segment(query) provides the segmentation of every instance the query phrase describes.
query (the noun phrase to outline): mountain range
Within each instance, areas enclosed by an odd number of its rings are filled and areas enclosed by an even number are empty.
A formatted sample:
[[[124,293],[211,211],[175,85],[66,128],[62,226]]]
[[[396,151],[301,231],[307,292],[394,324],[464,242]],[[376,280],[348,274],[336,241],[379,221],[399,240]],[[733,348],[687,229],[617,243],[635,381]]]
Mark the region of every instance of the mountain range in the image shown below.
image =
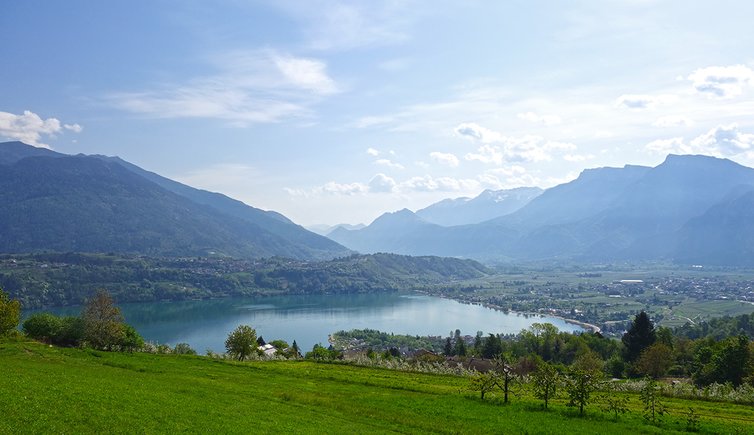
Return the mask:
[[[541,194],[543,190],[537,187],[523,187],[514,189],[500,190],[486,190],[474,198],[465,197],[452,199],[446,199],[419,210],[415,214],[428,222],[443,226],[450,226],[480,223],[491,219],[513,213]]]
[[[627,165],[621,168],[602,168],[585,170],[573,181],[548,189],[514,212],[482,222],[464,225],[442,226],[408,210],[384,214],[368,226],[356,231],[338,230],[330,234],[331,238],[352,249],[362,252],[390,252],[413,255],[438,255],[466,257],[489,261],[530,261],[534,260],[603,261],[665,260],[687,263],[754,266],[754,170],[726,159],[694,155],[669,155],[663,163],[655,167]]]
[[[116,157],[77,155],[71,156],[17,142],[0,143],[0,252],[74,251],[131,253],[144,255],[191,256],[221,255],[248,258],[278,256],[301,259],[326,259],[350,254],[349,250],[331,240],[308,231],[277,212],[260,210],[220,194],[193,188],[145,170]]]

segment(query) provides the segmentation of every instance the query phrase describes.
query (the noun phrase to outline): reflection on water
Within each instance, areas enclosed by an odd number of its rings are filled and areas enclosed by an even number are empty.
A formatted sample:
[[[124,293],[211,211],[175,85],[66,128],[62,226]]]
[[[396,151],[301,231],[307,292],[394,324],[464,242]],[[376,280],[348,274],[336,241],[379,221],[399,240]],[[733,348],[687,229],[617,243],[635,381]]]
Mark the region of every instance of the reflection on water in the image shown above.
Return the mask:
[[[267,340],[284,339],[290,343],[295,339],[302,350],[309,350],[316,343],[326,344],[328,334],[340,330],[369,328],[400,334],[445,336],[456,329],[471,335],[479,331],[486,333],[515,333],[537,322],[548,322],[565,331],[580,330],[578,326],[567,323],[561,319],[511,313],[507,314],[477,305],[462,304],[451,300],[422,295],[378,294],[354,294],[350,295],[295,295],[191,301],[124,304],[120,306],[127,322],[131,324],[149,341],[174,345],[184,341],[201,353],[208,349],[219,352],[224,351],[224,341],[230,331],[240,324],[249,324]],[[65,307],[49,310],[60,315],[77,315],[81,307]]]

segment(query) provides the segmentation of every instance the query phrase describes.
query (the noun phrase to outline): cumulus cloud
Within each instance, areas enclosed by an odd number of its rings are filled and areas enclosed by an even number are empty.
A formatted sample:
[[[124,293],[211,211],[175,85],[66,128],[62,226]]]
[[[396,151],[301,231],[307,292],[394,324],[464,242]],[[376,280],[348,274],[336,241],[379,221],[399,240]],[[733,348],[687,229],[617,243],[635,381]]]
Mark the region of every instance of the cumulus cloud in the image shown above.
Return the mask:
[[[433,192],[437,191],[446,192],[450,192],[469,191],[478,189],[479,181],[472,179],[461,179],[450,177],[433,177],[429,175],[421,177],[413,177],[400,183],[399,188],[401,192],[417,191],[420,192]]]
[[[559,116],[553,115],[539,115],[533,112],[526,112],[524,113],[520,113],[516,116],[520,119],[528,121],[533,123],[540,124],[547,126],[559,124],[563,121]]]
[[[619,96],[615,103],[615,106],[621,108],[626,108],[635,110],[650,109],[655,107],[659,104],[663,104],[670,103],[678,99],[676,96],[666,94],[664,95],[629,94]]]
[[[673,137],[675,138],[653,140],[644,147],[651,152],[663,155],[672,153],[681,154],[687,154],[692,153],[691,148],[686,145],[682,137]]]
[[[405,168],[402,164],[395,162],[392,161],[388,159],[379,159],[375,161],[375,164],[395,169],[405,169]]]
[[[734,156],[754,150],[754,134],[747,134],[740,131],[736,123],[728,125],[716,127],[692,140],[690,145],[695,149],[713,154],[724,156]]]
[[[754,83],[754,71],[748,67],[743,65],[735,65],[731,66],[712,66],[698,69],[691,73],[688,78],[692,83],[693,88],[698,92],[716,98],[730,98],[742,94],[745,87]]]
[[[430,158],[439,163],[451,167],[455,167],[459,166],[459,159],[455,155],[451,153],[435,152],[430,152]]]
[[[698,136],[687,143],[680,137],[654,140],[646,145],[647,151],[663,154],[673,153],[682,154],[690,154],[694,153],[710,155],[721,157],[730,157],[744,155],[754,158],[754,134],[749,134],[741,131],[736,123],[718,126]]]
[[[456,127],[455,132],[460,136],[478,140],[484,143],[490,143],[500,141],[502,137],[500,133],[490,130],[475,123],[462,123]]]
[[[25,111],[20,115],[7,112],[0,112],[0,137],[21,141],[30,145],[40,147],[49,148],[49,145],[42,142],[42,136],[52,137],[61,132],[64,128],[77,133],[83,130],[79,124],[67,124],[62,127],[59,120],[55,118],[42,119],[39,115],[30,111]]]
[[[518,137],[508,137],[496,132],[472,123],[463,123],[456,128],[457,133],[483,143],[475,152],[468,152],[463,158],[470,161],[477,161],[488,164],[500,165],[504,162],[537,162],[552,160],[552,152],[572,151],[576,149],[576,145],[570,143],[554,141],[546,141],[543,137],[535,135],[526,135]]]
[[[653,126],[662,128],[681,127],[691,126],[693,123],[689,118],[682,116],[666,116],[658,118],[655,122],[652,123]]]
[[[64,124],[63,127],[67,130],[77,133],[79,133],[83,131],[83,127],[76,123],[74,124]]]
[[[380,153],[379,151],[371,147],[367,149],[366,153],[371,156],[375,157],[379,155]]]
[[[396,187],[396,183],[394,179],[382,173],[377,173],[369,182],[369,191],[376,193],[386,193],[393,192]]]
[[[123,92],[111,93],[105,97],[105,102],[120,109],[156,118],[204,118],[225,120],[236,126],[245,126],[251,123],[263,123],[278,122],[283,119],[309,115],[311,106],[323,97],[341,91],[336,83],[327,73],[327,66],[323,61],[283,54],[273,50],[236,51],[219,55],[211,62],[218,71],[214,74],[192,78],[188,81],[135,92]]]

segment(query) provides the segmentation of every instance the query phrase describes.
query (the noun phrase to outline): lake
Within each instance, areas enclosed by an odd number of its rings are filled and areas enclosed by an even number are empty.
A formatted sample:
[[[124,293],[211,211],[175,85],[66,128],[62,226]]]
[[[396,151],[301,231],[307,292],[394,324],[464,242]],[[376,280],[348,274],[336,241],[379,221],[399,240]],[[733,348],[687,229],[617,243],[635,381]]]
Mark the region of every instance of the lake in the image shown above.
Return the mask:
[[[183,341],[202,354],[209,349],[218,352],[224,352],[224,342],[229,332],[242,323],[250,325],[266,340],[283,339],[290,343],[295,339],[302,351],[309,351],[316,342],[327,346],[328,335],[335,331],[368,328],[399,334],[445,336],[459,328],[464,335],[474,335],[478,331],[485,333],[516,333],[538,322],[549,322],[562,331],[581,331],[582,328],[558,318],[502,312],[476,305],[472,305],[432,296],[387,293],[381,294],[319,295],[295,295],[172,302],[133,303],[119,305],[126,319],[147,341],[174,345]],[[60,315],[78,315],[81,307],[63,307],[45,310]]]

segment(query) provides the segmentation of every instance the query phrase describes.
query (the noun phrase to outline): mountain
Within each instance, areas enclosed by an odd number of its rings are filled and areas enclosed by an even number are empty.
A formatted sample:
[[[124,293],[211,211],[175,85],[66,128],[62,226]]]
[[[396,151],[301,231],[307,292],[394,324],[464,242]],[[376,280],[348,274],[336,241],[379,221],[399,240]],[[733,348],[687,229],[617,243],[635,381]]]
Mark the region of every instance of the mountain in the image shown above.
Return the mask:
[[[734,266],[754,267],[754,190],[750,189],[744,193],[735,194],[712,207],[703,214],[690,220],[679,230],[677,235],[678,241],[674,257],[679,261],[688,264],[708,264]]]
[[[259,210],[222,195],[195,189],[146,171],[120,159],[100,156],[70,156],[36,148],[17,142],[0,144],[0,203],[4,204],[0,217],[0,252],[70,251],[114,252],[150,255],[195,256],[215,254],[246,257],[281,256],[296,258],[331,258],[347,254],[348,250],[328,239],[309,232],[277,213]]]
[[[512,213],[523,207],[544,191],[537,187],[522,187],[508,190],[486,190],[474,198],[466,198],[446,199],[429,206],[416,212],[418,216],[431,223],[446,226],[474,224]]]
[[[321,235],[326,236],[330,233],[339,228],[343,228],[349,230],[358,230],[367,226],[363,224],[344,224],[329,225],[325,224],[318,224],[307,226],[306,229],[317,234]]]
[[[653,168],[628,165],[622,168],[603,168],[584,170],[576,180],[548,189],[515,212],[476,224],[442,227],[404,210],[395,215],[385,215],[364,229],[335,235],[344,246],[365,252],[381,251],[407,254],[458,256],[490,261],[564,260],[579,261],[668,260],[715,264],[754,264],[750,247],[754,239],[754,226],[747,221],[754,213],[754,170],[726,159],[691,155],[669,155],[663,163]]]

